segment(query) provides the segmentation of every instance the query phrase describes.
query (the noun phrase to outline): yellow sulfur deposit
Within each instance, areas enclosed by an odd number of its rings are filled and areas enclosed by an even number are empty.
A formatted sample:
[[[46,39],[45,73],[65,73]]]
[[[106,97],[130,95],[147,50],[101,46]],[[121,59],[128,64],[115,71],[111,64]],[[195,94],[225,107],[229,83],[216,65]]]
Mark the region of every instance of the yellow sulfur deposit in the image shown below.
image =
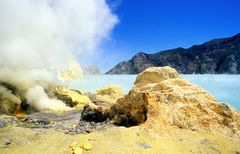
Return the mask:
[[[69,98],[71,102],[73,107],[77,109],[81,109],[84,105],[91,103],[91,101],[88,97],[81,93],[64,87],[57,87],[53,89],[54,94],[60,97],[63,101],[68,99],[69,101]]]
[[[96,91],[96,99],[98,103],[98,105],[102,106],[103,107],[108,107],[108,108],[114,104],[115,104],[118,99],[123,97],[124,95],[123,91],[122,91],[121,87],[120,87],[117,85],[113,85],[109,86],[106,86]]]
[[[88,143],[81,143],[73,142],[70,146],[70,148],[73,152],[73,154],[82,154],[83,150],[87,151],[91,150],[91,145]]]

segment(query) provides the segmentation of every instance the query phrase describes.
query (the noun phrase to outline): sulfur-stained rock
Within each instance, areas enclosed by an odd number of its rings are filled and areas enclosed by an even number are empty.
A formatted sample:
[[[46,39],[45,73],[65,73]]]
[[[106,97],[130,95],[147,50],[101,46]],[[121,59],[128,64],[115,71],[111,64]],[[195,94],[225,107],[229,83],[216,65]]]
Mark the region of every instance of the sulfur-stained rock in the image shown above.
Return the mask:
[[[107,120],[112,119],[112,115],[110,113],[111,107],[115,104],[118,99],[123,98],[123,93],[120,87],[115,85],[111,85],[113,86],[109,86],[103,87],[103,88],[96,91],[96,94],[92,94],[88,93],[88,95],[92,102],[87,105],[84,106],[81,116],[81,120],[88,121],[98,122],[102,122]]]
[[[110,118],[109,111],[110,110],[107,110],[101,107],[95,106],[85,105],[81,114],[81,120],[86,121],[102,122],[105,121]]]
[[[115,104],[118,99],[123,97],[124,95],[123,91],[122,91],[121,87],[120,87],[116,85],[110,85],[112,86],[107,86],[100,89],[96,91],[96,94],[94,103],[99,106],[106,108],[110,108],[113,104]]]
[[[169,68],[151,68],[141,73],[138,77],[132,90],[125,97],[118,100],[116,104],[112,106],[111,113],[116,124],[123,125],[136,125],[143,124],[147,127],[151,127],[155,124],[165,126],[167,125],[174,126],[185,129],[205,131],[214,131],[229,135],[235,135],[240,136],[240,114],[234,109],[225,104],[218,103],[212,95],[200,87],[180,78],[176,71]]]
[[[79,143],[74,142],[70,145],[70,149],[71,149],[73,154],[82,154],[82,150],[83,152],[82,148],[77,144]]]
[[[80,147],[85,150],[87,151],[91,150],[92,147],[91,144],[87,143],[83,143],[85,144],[81,144]]]
[[[157,83],[162,82],[160,81],[166,80],[172,78],[178,78],[180,77],[176,70],[170,67],[166,66],[167,67],[150,67],[148,68],[137,76],[136,80],[134,84],[135,87],[143,86],[148,84]]]
[[[114,98],[120,96],[124,95],[123,94],[122,89],[117,85],[110,85],[112,86],[107,86],[102,88],[96,91],[98,92],[95,92],[99,95],[109,95],[113,97]]]
[[[14,113],[19,105],[20,107],[20,105],[22,101],[17,89],[17,88],[12,85],[5,82],[0,82],[0,113],[7,114],[14,114]]]
[[[69,89],[64,87],[56,87],[51,91],[53,91],[56,97],[66,103],[68,106],[73,107],[78,109],[82,109],[84,105],[91,103],[91,101],[88,97],[81,93],[74,90]]]
[[[84,149],[86,151],[92,150],[91,149],[91,145],[88,143],[80,143],[74,142],[70,145],[70,149],[71,149],[73,154],[82,154]]]
[[[130,92],[129,95],[125,96],[125,97],[118,100],[116,104],[114,104],[111,108],[111,116],[116,125],[130,126],[137,125],[143,123],[147,120],[147,109],[148,105],[146,102],[146,94],[144,93],[140,93]]]

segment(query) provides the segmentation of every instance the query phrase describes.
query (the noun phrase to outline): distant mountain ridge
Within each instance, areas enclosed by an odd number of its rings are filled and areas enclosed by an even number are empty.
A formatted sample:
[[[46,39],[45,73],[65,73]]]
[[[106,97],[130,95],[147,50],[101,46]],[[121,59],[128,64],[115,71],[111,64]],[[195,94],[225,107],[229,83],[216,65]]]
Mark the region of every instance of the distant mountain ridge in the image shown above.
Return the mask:
[[[187,49],[179,48],[161,51],[157,53],[153,54],[149,54],[141,52],[132,57],[132,59],[119,63],[105,74],[137,74],[141,72],[147,68],[153,66],[169,66],[175,68],[179,73],[188,74],[240,74],[240,33],[232,37],[217,39],[212,40],[207,42],[200,45],[195,45]]]

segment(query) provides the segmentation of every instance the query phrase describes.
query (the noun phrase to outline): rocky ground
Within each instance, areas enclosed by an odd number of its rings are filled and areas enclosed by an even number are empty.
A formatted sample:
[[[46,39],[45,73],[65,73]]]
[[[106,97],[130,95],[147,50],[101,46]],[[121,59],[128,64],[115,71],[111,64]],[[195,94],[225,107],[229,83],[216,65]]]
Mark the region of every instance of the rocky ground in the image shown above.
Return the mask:
[[[76,153],[140,153],[209,153],[213,154],[226,153],[239,154],[240,148],[240,143],[239,139],[235,139],[218,134],[206,133],[176,128],[167,128],[157,131],[157,132],[149,128],[147,129],[142,126],[138,126],[129,128],[121,127],[112,127],[99,131],[95,131],[91,133],[77,134],[72,134],[62,130],[57,130],[53,128],[26,128],[26,127],[10,125],[11,126],[4,127],[0,129],[0,153],[5,154],[14,154],[18,153],[25,154],[33,153],[37,154],[46,153],[52,154],[53,153],[65,153],[67,154]]]
[[[106,129],[115,126],[109,121],[105,121],[96,123],[96,122],[91,121],[87,121],[81,120],[81,115],[82,111],[80,110],[72,110],[74,111],[69,111],[61,113],[53,112],[47,111],[49,112],[39,112],[20,117],[1,115],[0,118],[0,127],[2,128],[10,126],[20,127],[25,128],[29,128],[34,130],[45,131],[48,129],[52,129],[58,131],[62,131],[67,134],[84,134]]]
[[[25,114],[5,115],[0,115],[0,153],[5,154],[17,153],[26,154],[32,153],[39,154],[45,153],[49,154],[58,153],[74,154],[87,153],[150,153],[156,154],[189,153],[207,153],[240,154],[240,115],[237,110],[222,103],[218,103],[213,96],[200,87],[182,79],[178,73],[173,69],[168,67],[150,68],[139,74],[132,89],[128,94],[124,96],[120,89],[114,86],[109,87],[105,87],[95,93],[97,94],[83,93],[65,88],[58,88],[52,91],[57,97],[73,108],[73,110],[63,112],[51,111],[44,111]]]

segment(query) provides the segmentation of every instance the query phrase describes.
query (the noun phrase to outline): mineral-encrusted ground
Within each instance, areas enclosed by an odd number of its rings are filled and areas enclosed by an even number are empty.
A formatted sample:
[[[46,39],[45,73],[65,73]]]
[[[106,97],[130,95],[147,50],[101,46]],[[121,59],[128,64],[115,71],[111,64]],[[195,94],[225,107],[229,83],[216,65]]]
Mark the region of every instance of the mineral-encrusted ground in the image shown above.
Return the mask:
[[[106,129],[103,131],[96,131],[92,133],[71,135],[64,132],[64,131],[52,129],[37,129],[13,126],[9,126],[0,129],[0,153],[5,154],[14,154],[18,153],[25,154],[31,153],[40,154],[44,153],[48,154],[52,154],[56,153],[61,154],[70,154],[74,152],[89,153],[114,153],[118,154],[131,153],[155,153],[159,154],[174,153],[201,153],[220,154],[218,153],[237,154],[240,150],[240,143],[239,139],[234,139],[230,137],[223,136],[220,134],[205,133],[201,132],[169,127],[166,127],[160,131],[156,132],[150,128],[147,129],[140,126],[128,128],[122,127],[114,127]],[[76,143],[79,145],[71,146]]]

